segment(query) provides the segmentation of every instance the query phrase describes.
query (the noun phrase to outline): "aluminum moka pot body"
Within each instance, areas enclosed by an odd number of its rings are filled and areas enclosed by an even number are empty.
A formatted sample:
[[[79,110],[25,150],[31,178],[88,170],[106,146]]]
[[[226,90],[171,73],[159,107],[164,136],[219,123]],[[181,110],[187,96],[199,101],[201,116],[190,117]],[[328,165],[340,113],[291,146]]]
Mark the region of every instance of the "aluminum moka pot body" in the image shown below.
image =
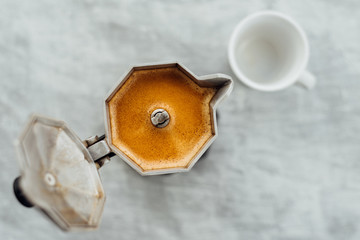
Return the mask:
[[[32,116],[17,142],[17,148],[21,174],[14,182],[14,191],[17,198],[23,205],[29,207],[34,206],[39,209],[63,230],[82,229],[93,229],[98,227],[101,217],[105,200],[105,193],[102,186],[98,170],[116,154],[141,175],[155,175],[189,171],[209,147],[218,135],[216,113],[217,105],[229,95],[233,87],[233,82],[231,78],[223,74],[215,74],[198,77],[182,65],[176,63],[149,64],[131,67],[106,96],[104,102],[105,134],[99,137],[94,136],[82,141],[63,121],[53,119],[37,115]],[[199,144],[191,137],[192,144],[187,144],[184,153],[190,149],[191,153],[182,159],[182,165],[169,163],[163,168],[150,168],[136,158],[140,154],[133,148],[127,148],[115,141],[117,131],[134,128],[133,134],[142,128],[133,126],[139,118],[130,106],[129,101],[117,101],[116,99],[131,99],[142,91],[156,93],[155,98],[150,98],[139,107],[141,108],[149,103],[154,109],[147,109],[141,121],[156,135],[148,141],[140,142],[140,146],[153,145],[152,150],[156,154],[156,137],[164,133],[171,135],[171,128],[181,133],[188,128],[196,133],[197,125],[181,120],[180,116],[193,113],[198,105],[196,101],[191,101],[185,97],[189,90],[193,91],[192,99],[202,99],[208,91],[212,92],[206,104],[205,113],[198,116],[208,119],[208,136],[200,138],[202,142]],[[182,112],[176,111],[169,105],[161,104],[164,95],[174,101],[178,101],[176,97],[182,101],[178,109],[186,109]],[[133,117],[134,121],[130,121],[129,125],[118,123],[115,118],[125,116],[113,114],[114,109]],[[164,85],[175,83],[170,81],[178,81],[171,93],[162,95],[162,87],[157,85],[161,76]],[[142,84],[138,85],[132,82],[134,78],[140,79],[139,76],[145,76],[147,80]],[[166,150],[177,147],[175,140],[168,144],[161,144]],[[130,131],[130,140],[139,141],[139,137],[133,138]],[[150,80],[154,82],[144,89],[143,84],[148,84]],[[187,83],[181,83],[182,79],[186,79]],[[156,97],[157,102],[151,105]],[[182,90],[176,87],[182,85]],[[164,141],[161,137],[157,141]],[[140,97],[132,99],[136,101]]]

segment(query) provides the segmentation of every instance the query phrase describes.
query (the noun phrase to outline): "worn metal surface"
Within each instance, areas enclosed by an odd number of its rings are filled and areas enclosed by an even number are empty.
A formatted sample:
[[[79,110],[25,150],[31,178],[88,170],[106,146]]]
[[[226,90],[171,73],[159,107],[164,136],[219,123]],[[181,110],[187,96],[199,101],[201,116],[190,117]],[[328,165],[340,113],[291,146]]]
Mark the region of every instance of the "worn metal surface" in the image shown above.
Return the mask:
[[[109,146],[106,141],[107,140],[102,140],[93,144],[87,148],[93,160],[96,161],[102,158],[111,153],[111,150]]]
[[[72,130],[68,128],[64,122],[41,116],[33,115],[29,120],[17,142],[17,150],[20,169],[20,180],[18,186],[22,194],[15,194],[23,205],[27,201],[33,204],[36,208],[42,212],[60,228],[64,230],[83,230],[96,229],[99,225],[102,215],[105,198],[104,191],[96,168],[92,158],[81,141]],[[24,195],[25,201],[21,195]]]
[[[196,1],[128,1],[122,0],[110,1],[34,1],[0,0],[0,149],[1,153],[0,186],[0,239],[87,239],[195,239],[308,240],[360,240],[360,134],[360,60],[359,1],[312,0]],[[220,107],[219,136],[204,159],[199,161],[189,173],[164,176],[142,177],[117,157],[99,170],[107,197],[99,231],[87,233],[63,233],[36,211],[22,207],[13,196],[11,184],[19,172],[12,142],[19,134],[30,113],[37,112],[64,120],[83,139],[91,135],[104,133],[102,109],[103,98],[114,83],[131,65],[146,62],[173,60],[180,61],[198,75],[220,72],[233,76],[227,61],[227,45],[231,32],[238,22],[248,14],[265,9],[279,10],[288,14],[298,21],[308,35],[311,50],[309,68],[318,78],[318,83],[314,90],[308,91],[296,86],[277,93],[264,93],[251,90],[237,82],[231,95]]]

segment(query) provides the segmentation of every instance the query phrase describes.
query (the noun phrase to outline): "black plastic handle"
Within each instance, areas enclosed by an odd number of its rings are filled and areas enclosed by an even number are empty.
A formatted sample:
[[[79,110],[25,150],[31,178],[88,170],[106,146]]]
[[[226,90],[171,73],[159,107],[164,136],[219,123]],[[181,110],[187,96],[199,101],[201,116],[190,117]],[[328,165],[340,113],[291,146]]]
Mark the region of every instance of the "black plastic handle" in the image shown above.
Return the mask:
[[[18,201],[24,206],[29,208],[34,206],[28,199],[22,190],[20,186],[20,182],[21,178],[20,176],[16,178],[13,183],[13,187],[14,193]]]

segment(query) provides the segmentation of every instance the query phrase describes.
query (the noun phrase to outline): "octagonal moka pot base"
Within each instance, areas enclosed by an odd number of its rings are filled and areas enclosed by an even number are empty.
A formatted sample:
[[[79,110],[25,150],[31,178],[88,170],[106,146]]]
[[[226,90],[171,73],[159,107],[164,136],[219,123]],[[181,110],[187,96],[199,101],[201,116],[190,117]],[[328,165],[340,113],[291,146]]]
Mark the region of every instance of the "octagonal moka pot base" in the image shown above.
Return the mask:
[[[105,125],[106,132],[102,137],[94,136],[82,141],[68,128],[64,122],[36,115],[32,116],[17,143],[21,173],[14,183],[14,191],[18,200],[26,207],[36,206],[63,230],[82,229],[92,229],[98,226],[106,197],[97,171],[116,154],[142,175],[155,175],[189,171],[217,137],[216,109],[218,105],[232,91],[233,83],[229,76],[222,74],[216,74],[198,77],[179,63],[167,63],[145,65],[132,67],[120,80],[108,94],[104,101]]]

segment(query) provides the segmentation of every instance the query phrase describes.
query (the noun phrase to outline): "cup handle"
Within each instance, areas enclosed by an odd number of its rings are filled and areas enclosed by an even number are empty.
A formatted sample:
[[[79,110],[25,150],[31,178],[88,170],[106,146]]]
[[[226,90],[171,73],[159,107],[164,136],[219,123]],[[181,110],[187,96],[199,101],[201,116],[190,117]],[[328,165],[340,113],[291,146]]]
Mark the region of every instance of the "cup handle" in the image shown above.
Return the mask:
[[[313,74],[306,70],[304,70],[304,71],[300,76],[297,81],[297,82],[303,86],[307,89],[309,90],[313,88],[316,84],[316,78]]]

